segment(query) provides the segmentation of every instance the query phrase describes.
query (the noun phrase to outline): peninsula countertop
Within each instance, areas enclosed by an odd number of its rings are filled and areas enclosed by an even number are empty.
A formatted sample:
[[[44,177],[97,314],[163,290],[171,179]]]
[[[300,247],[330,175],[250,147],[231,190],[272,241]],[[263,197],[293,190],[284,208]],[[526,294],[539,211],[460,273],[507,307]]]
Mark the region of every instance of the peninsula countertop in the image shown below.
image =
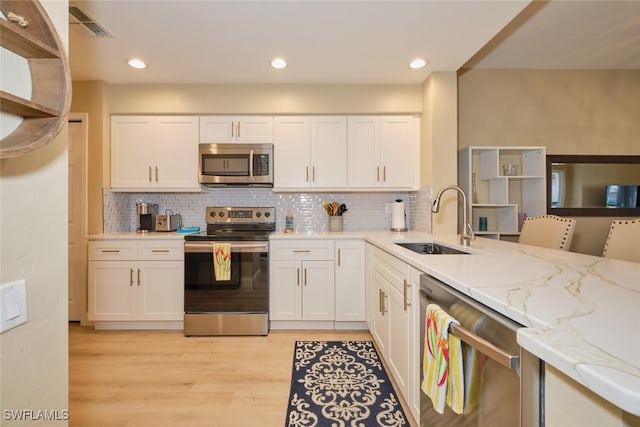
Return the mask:
[[[274,233],[270,239],[362,239],[394,255],[418,269],[442,281],[502,314],[525,326],[518,331],[517,340],[522,347],[618,407],[636,416],[640,415],[640,264],[477,237],[470,247],[462,247],[455,235],[434,235],[412,231],[403,233],[367,231],[344,232]],[[420,255],[395,244],[396,242],[436,241],[469,252],[473,255]]]

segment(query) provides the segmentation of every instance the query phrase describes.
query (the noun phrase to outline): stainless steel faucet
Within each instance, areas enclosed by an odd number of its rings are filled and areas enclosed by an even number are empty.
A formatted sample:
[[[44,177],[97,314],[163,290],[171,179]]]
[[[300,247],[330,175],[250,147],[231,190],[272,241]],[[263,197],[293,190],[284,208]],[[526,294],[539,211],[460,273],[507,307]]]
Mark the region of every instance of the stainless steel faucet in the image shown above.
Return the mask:
[[[464,246],[470,246],[470,242],[476,238],[470,223],[468,223],[468,218],[469,206],[467,202],[467,197],[464,191],[460,187],[453,185],[449,185],[439,190],[433,202],[431,211],[434,213],[438,213],[440,208],[440,201],[443,193],[448,190],[455,190],[462,195],[463,207],[462,229],[460,235],[460,243]]]

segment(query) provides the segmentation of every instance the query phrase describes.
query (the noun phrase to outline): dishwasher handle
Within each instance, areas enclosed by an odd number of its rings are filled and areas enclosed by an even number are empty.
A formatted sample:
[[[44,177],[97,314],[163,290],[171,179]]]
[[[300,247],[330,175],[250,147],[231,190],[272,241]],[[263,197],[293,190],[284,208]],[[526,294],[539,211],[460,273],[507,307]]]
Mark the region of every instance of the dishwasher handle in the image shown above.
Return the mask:
[[[450,324],[449,329],[449,333],[453,334],[474,349],[484,354],[491,359],[503,366],[516,371],[519,369],[519,355],[512,354],[473,333],[457,324]]]

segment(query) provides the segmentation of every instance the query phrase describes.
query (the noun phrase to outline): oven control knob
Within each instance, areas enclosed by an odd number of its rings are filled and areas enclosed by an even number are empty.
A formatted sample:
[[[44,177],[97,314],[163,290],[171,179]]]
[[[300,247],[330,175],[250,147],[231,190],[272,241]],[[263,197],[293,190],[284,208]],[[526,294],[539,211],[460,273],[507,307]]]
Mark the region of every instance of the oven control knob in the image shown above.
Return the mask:
[[[223,216],[224,218],[224,212],[222,211],[218,213],[218,216],[222,218]]]
[[[270,212],[266,212],[264,213],[265,217],[268,217],[266,218],[270,217],[271,213],[270,215]]]
[[[256,217],[259,218],[260,218],[262,214],[260,214],[262,213],[258,211],[257,213],[256,211]]]

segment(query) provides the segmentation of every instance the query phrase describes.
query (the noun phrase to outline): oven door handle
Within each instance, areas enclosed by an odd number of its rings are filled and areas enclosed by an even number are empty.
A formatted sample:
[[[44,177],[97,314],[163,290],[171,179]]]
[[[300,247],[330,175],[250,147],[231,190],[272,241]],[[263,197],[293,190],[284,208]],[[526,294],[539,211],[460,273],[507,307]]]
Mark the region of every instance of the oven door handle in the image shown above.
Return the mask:
[[[231,242],[230,247],[232,252],[268,252],[268,242]],[[185,242],[184,249],[186,253],[213,253],[214,242]]]

